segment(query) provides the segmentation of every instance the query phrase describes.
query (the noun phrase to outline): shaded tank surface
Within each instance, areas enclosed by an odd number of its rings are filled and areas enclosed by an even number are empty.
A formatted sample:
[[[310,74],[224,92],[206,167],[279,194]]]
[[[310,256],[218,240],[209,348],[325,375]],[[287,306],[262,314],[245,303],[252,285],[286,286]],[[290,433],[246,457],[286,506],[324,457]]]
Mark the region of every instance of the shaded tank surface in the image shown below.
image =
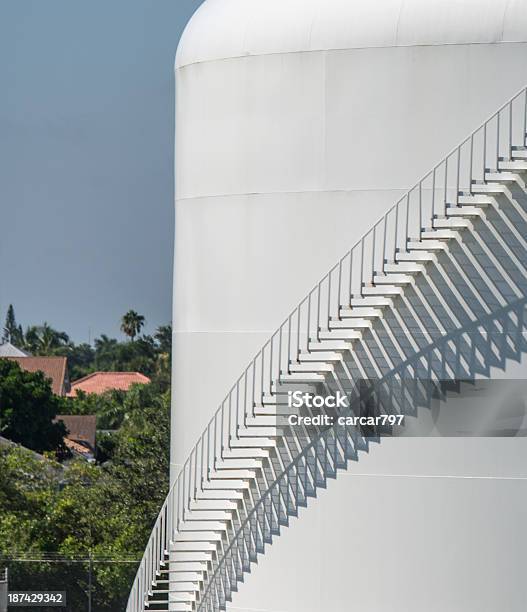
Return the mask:
[[[176,58],[176,208],[172,462],[175,476],[214,411],[253,356],[299,300],[395,200],[527,81],[527,0],[487,0],[207,0],[196,13],[184,33]],[[385,440],[318,497],[266,552],[233,599],[230,609],[240,612],[448,611],[523,612],[527,604],[522,568],[526,563],[527,447],[523,439],[414,439]],[[525,365],[518,365],[507,377],[524,377]]]

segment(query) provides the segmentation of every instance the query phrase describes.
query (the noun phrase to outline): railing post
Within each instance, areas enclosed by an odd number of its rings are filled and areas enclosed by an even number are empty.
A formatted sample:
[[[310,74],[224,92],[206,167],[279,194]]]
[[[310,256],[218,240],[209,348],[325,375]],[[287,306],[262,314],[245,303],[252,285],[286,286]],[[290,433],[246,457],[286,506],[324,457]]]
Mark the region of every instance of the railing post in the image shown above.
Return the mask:
[[[472,182],[473,169],[473,165],[474,143],[474,134],[471,135],[470,144],[470,155],[469,160],[468,179],[469,189]],[[459,198],[458,196],[458,202],[456,203],[459,203]]]
[[[287,353],[287,374],[291,374],[290,368],[291,360],[291,320],[292,316],[291,314],[288,318],[288,332]]]
[[[318,284],[317,297],[317,317],[316,334],[317,342],[321,341],[320,340],[320,311],[321,289],[321,280]]]
[[[482,177],[483,183],[485,180],[486,164],[486,160],[487,138],[487,123],[484,124],[483,133],[483,169],[482,167],[483,173]],[[471,184],[471,192],[472,190],[472,182]]]
[[[307,352],[311,352],[309,350],[310,330],[311,331],[310,327],[311,325],[311,304],[312,290],[309,294],[308,299],[308,308],[306,320],[307,324],[306,331],[306,348]]]
[[[447,157],[444,164],[445,168],[444,185],[444,191],[443,210],[443,214],[446,215],[446,212],[448,200],[448,163],[449,157]],[[457,195],[459,194],[456,194],[456,203],[458,202]]]
[[[386,254],[387,232],[387,224],[388,214],[390,213],[387,213],[384,218],[383,237],[382,263],[382,272],[384,273],[385,266],[386,262]]]
[[[372,243],[372,249],[371,266],[372,270],[371,275],[372,283],[374,283],[375,275],[375,256],[376,240],[376,236],[377,224],[373,226]]]
[[[523,114],[522,133],[522,137],[521,146],[525,146],[526,142],[527,130],[527,87],[524,91],[524,105]]]
[[[399,211],[399,207],[401,203],[402,200],[400,200],[396,203],[395,212],[395,217],[394,238],[394,263],[396,260],[396,258],[398,246],[398,227]]]
[[[338,286],[337,312],[337,316],[340,321],[340,309],[341,301],[342,279],[342,269],[343,257],[339,262]]]
[[[295,359],[296,363],[299,363],[300,345],[301,315],[301,305],[300,305],[297,310],[297,344],[296,355]]]
[[[432,177],[432,189],[431,210],[431,214],[433,220],[435,213],[435,200],[436,178],[436,173],[437,167],[434,167]]]
[[[328,290],[327,311],[327,327],[328,331],[330,329],[331,303],[331,291],[332,283],[331,281],[332,273],[331,271],[328,275]]]
[[[498,168],[499,161],[500,145],[500,122],[501,114],[499,111],[496,116],[497,127],[496,130],[496,165],[495,167],[497,172]]]
[[[421,240],[422,232],[423,228],[423,224],[422,217],[423,219],[422,210],[422,182],[423,181],[419,182],[418,194],[419,202],[419,212],[418,216],[419,226],[419,240]]]
[[[364,276],[364,255],[365,241],[364,236],[361,241],[361,249],[360,268],[359,272],[360,288],[360,294],[362,295],[363,282]]]
[[[409,219],[410,197],[410,192],[409,192],[406,197],[406,209],[405,230],[405,237],[406,251],[408,251],[408,246],[407,248],[409,236]]]
[[[460,181],[461,163],[461,145],[457,150],[457,160],[456,181],[456,185],[455,202],[456,206],[458,205],[459,201]]]
[[[349,267],[349,285],[348,298],[350,309],[351,307],[351,301],[353,293],[352,294],[353,288],[352,289],[353,277],[353,257],[354,249],[351,249],[349,253],[350,260]]]

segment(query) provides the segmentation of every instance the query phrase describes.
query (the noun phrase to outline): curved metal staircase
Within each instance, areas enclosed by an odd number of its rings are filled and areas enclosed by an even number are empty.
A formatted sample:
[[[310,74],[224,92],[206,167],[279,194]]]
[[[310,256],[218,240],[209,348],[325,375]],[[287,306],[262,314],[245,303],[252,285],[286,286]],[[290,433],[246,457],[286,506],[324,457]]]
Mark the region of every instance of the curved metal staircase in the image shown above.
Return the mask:
[[[416,416],[418,408],[427,408],[433,401],[459,389],[461,382],[490,376],[493,368],[505,369],[508,360],[519,360],[527,350],[524,316],[527,299],[527,150],[526,143],[527,91],[525,87],[468,137],[387,212],[303,299],[239,377],[197,442],[161,509],[136,577],[126,612],[165,611],[223,611],[256,558],[313,496],[363,451],[390,431],[390,427],[366,429],[353,426],[289,427],[282,417],[287,414],[287,392],[298,389],[325,394],[344,393],[352,399],[348,413]]]

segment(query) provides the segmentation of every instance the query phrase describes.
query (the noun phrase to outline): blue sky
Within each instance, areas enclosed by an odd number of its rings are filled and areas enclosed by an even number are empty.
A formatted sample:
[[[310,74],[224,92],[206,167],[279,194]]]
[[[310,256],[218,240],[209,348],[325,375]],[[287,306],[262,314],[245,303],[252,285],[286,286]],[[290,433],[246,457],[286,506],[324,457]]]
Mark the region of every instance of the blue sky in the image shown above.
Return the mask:
[[[2,326],[7,305],[13,302],[18,320],[24,325],[46,322],[69,333],[77,343],[104,333],[118,336],[120,316],[131,307],[146,316],[149,332],[171,319],[171,298],[173,233],[173,130],[174,98],[173,65],[175,52],[182,30],[202,0],[0,0],[0,317]]]

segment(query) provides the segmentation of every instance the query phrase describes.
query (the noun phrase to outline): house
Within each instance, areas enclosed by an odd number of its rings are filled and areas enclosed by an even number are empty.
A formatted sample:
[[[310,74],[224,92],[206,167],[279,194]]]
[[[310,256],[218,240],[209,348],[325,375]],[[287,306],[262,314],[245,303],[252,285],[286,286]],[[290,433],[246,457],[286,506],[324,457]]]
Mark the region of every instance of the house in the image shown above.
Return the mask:
[[[57,415],[53,422],[62,422],[67,429],[67,433],[64,439],[64,443],[74,456],[79,456],[91,462],[95,460],[96,452],[96,415]]]
[[[67,358],[58,356],[47,357],[45,356],[40,357],[26,356],[8,356],[6,358],[17,363],[24,371],[31,372],[42,372],[46,378],[51,380],[53,394],[60,396],[66,396],[70,390],[70,384],[67,365]]]
[[[128,391],[133,384],[148,384],[152,381],[146,376],[137,372],[95,372],[71,383],[71,389],[67,396],[74,398],[79,390],[87,394],[93,394],[100,395],[110,390],[117,390]]]
[[[11,357],[25,357],[30,356],[30,354],[17,347],[9,342],[4,342],[6,343],[0,344],[0,358]]]

